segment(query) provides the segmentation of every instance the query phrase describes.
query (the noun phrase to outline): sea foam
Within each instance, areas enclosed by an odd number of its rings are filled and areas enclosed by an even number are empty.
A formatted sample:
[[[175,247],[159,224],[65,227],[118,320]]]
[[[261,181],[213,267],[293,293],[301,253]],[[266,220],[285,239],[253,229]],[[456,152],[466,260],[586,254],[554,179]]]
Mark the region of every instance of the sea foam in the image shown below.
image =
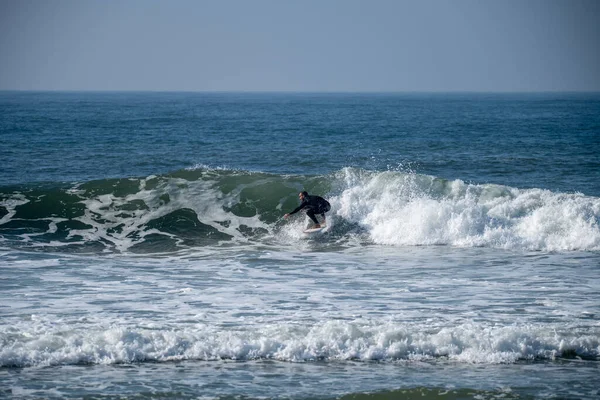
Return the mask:
[[[327,321],[311,326],[299,326],[295,324],[281,324],[233,329],[218,328],[201,324],[175,329],[152,327],[127,327],[114,324],[105,327],[95,326],[79,326],[62,322],[36,321],[32,324],[3,327],[0,333],[0,367],[16,367],[73,364],[108,364],[150,361],[207,360],[245,360],[268,359],[292,362],[323,361],[370,361],[423,360],[443,357],[460,362],[490,364],[515,362],[519,360],[552,359],[559,357],[578,357],[597,359],[600,355],[600,332],[596,330],[577,331],[560,326],[553,327],[530,325],[500,326],[470,323],[451,327],[436,328],[408,323],[357,321]]]
[[[556,193],[540,189],[520,189],[497,185],[486,184],[482,185],[468,184],[460,180],[447,181],[433,177],[395,172],[371,172],[347,168],[338,174],[343,185],[332,199],[336,216],[360,225],[366,229],[374,242],[387,245],[448,245],[466,247],[480,246],[522,250],[562,251],[579,250],[596,251],[600,249],[600,199],[579,194]]]

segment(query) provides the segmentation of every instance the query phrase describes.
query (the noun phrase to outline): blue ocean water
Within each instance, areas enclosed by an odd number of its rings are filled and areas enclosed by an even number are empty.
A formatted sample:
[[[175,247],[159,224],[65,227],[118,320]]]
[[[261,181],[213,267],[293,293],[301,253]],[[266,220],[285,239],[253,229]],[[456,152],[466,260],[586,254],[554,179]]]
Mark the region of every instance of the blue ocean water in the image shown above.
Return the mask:
[[[471,183],[493,183],[524,188],[542,188],[557,191],[600,195],[599,139],[598,135],[600,99],[596,94],[233,94],[159,93],[50,93],[4,92],[0,95],[4,167],[0,179],[2,186],[35,182],[72,182],[163,174],[200,165],[279,174],[324,175],[348,166],[378,171],[400,168],[447,179],[459,179]]]
[[[498,94],[122,93],[0,92],[0,395],[18,398],[415,398],[597,398],[600,349],[600,94],[591,93]],[[301,234],[308,221],[301,213],[286,221],[281,216],[297,206],[297,192],[304,190],[326,197],[332,205],[325,235],[310,239]]]

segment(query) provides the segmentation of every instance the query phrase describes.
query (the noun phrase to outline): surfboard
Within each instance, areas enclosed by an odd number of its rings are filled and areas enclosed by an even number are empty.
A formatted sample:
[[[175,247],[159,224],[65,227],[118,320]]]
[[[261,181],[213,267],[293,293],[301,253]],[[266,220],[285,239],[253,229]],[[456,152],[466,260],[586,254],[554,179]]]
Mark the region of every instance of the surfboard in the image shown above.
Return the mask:
[[[315,236],[320,234],[324,232],[326,228],[326,226],[322,225],[321,227],[317,228],[313,228],[305,229],[303,232],[304,235],[308,237]]]

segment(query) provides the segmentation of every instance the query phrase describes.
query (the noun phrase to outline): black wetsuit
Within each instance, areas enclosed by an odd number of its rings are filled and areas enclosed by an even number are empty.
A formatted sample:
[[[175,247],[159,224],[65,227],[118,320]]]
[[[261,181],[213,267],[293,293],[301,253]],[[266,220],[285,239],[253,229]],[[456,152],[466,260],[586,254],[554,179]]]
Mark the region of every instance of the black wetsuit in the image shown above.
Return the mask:
[[[331,207],[329,202],[323,198],[319,196],[313,196],[309,195],[305,196],[303,202],[295,209],[288,214],[294,214],[301,210],[306,208],[306,214],[315,224],[319,224],[318,220],[316,219],[315,214],[321,214],[324,218],[324,214],[329,211]]]

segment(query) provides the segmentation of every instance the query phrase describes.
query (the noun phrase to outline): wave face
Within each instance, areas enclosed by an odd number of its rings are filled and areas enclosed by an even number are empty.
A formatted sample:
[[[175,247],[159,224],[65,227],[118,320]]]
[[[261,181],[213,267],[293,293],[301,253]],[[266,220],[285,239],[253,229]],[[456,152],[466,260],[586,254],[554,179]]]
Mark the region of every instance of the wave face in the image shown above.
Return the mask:
[[[56,186],[48,188],[2,188],[0,195],[0,233],[3,243],[13,247],[54,251],[157,253],[209,246],[225,246],[241,243],[286,243],[297,240],[304,221],[300,218],[287,222],[280,219],[283,214],[297,206],[297,193],[302,190],[323,195],[331,201],[329,242],[337,244],[378,244],[396,246],[446,245],[465,247],[488,247],[521,250],[564,251],[600,251],[600,198],[578,194],[557,193],[541,189],[521,189],[497,185],[476,185],[402,171],[377,172],[347,167],[334,173],[320,176],[287,175],[198,167],[160,176],[92,181],[72,186]]]

